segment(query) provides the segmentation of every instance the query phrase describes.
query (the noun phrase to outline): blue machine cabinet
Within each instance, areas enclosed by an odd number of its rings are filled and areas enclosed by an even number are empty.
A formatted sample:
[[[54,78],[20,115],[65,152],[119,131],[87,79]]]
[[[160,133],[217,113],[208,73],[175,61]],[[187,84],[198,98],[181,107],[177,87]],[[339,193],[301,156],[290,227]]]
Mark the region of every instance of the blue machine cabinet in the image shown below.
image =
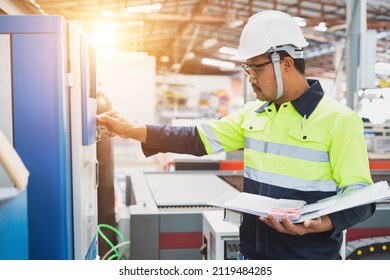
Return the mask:
[[[28,241],[27,198],[27,192],[23,191],[18,195],[9,199],[0,202],[0,260],[12,259],[13,260],[24,260],[29,259]]]
[[[91,76],[95,70],[90,68],[89,62],[87,66],[82,68],[80,56],[90,59],[90,55],[77,53],[83,51],[85,42],[81,38],[85,37],[81,30],[73,27],[60,16],[24,15],[22,16],[0,16],[0,35],[9,36],[11,53],[12,101],[12,119],[8,120],[12,124],[14,136],[14,146],[30,173],[27,189],[29,254],[29,259],[95,259],[97,255],[96,246],[97,219],[96,178],[96,141],[83,141],[83,135],[87,134],[90,139],[96,139],[96,103],[94,80]],[[86,114],[81,111],[85,105],[90,109]],[[87,90],[83,90],[81,85],[88,84]],[[71,34],[71,29],[78,34]],[[83,127],[82,123],[89,124]]]

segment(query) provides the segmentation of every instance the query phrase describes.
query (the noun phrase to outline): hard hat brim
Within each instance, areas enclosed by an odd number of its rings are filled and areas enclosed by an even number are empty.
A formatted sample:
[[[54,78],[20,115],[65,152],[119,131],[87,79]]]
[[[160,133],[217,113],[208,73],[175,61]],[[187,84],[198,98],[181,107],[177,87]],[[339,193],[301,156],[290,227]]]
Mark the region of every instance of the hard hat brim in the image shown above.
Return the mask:
[[[229,59],[234,60],[240,62],[245,62],[247,59],[252,58],[250,57],[243,55],[238,54],[233,56]]]

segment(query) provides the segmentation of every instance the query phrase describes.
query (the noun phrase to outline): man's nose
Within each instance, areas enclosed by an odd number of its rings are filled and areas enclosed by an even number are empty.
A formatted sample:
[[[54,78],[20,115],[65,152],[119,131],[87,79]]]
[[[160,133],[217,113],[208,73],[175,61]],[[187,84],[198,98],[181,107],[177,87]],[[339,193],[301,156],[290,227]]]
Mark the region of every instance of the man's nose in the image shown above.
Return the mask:
[[[252,84],[257,84],[257,79],[254,77],[249,77],[249,83]]]

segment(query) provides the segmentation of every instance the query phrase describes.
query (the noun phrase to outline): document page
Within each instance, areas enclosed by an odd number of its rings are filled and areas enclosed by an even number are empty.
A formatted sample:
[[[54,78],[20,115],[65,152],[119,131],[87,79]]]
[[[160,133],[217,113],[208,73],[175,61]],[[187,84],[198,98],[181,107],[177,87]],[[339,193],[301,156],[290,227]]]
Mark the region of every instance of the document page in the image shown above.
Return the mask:
[[[271,213],[280,221],[286,213],[292,222],[297,223],[324,215],[342,210],[383,200],[390,198],[390,187],[386,181],[382,181],[359,189],[336,195],[330,197],[311,204],[306,204],[306,202],[301,200],[276,199],[254,194],[245,193],[227,192],[209,202],[209,205],[211,205],[236,211],[266,217]]]

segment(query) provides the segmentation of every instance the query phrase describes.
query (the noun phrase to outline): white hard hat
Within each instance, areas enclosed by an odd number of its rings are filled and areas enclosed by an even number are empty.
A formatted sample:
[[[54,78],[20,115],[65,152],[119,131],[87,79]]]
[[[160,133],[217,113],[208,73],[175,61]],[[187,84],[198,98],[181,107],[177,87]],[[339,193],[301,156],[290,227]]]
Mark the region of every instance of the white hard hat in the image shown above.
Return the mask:
[[[260,12],[250,17],[241,34],[238,54],[232,58],[241,61],[263,54],[269,51],[285,50],[294,58],[303,58],[302,48],[308,45],[299,26],[291,16],[283,12],[272,10]]]

